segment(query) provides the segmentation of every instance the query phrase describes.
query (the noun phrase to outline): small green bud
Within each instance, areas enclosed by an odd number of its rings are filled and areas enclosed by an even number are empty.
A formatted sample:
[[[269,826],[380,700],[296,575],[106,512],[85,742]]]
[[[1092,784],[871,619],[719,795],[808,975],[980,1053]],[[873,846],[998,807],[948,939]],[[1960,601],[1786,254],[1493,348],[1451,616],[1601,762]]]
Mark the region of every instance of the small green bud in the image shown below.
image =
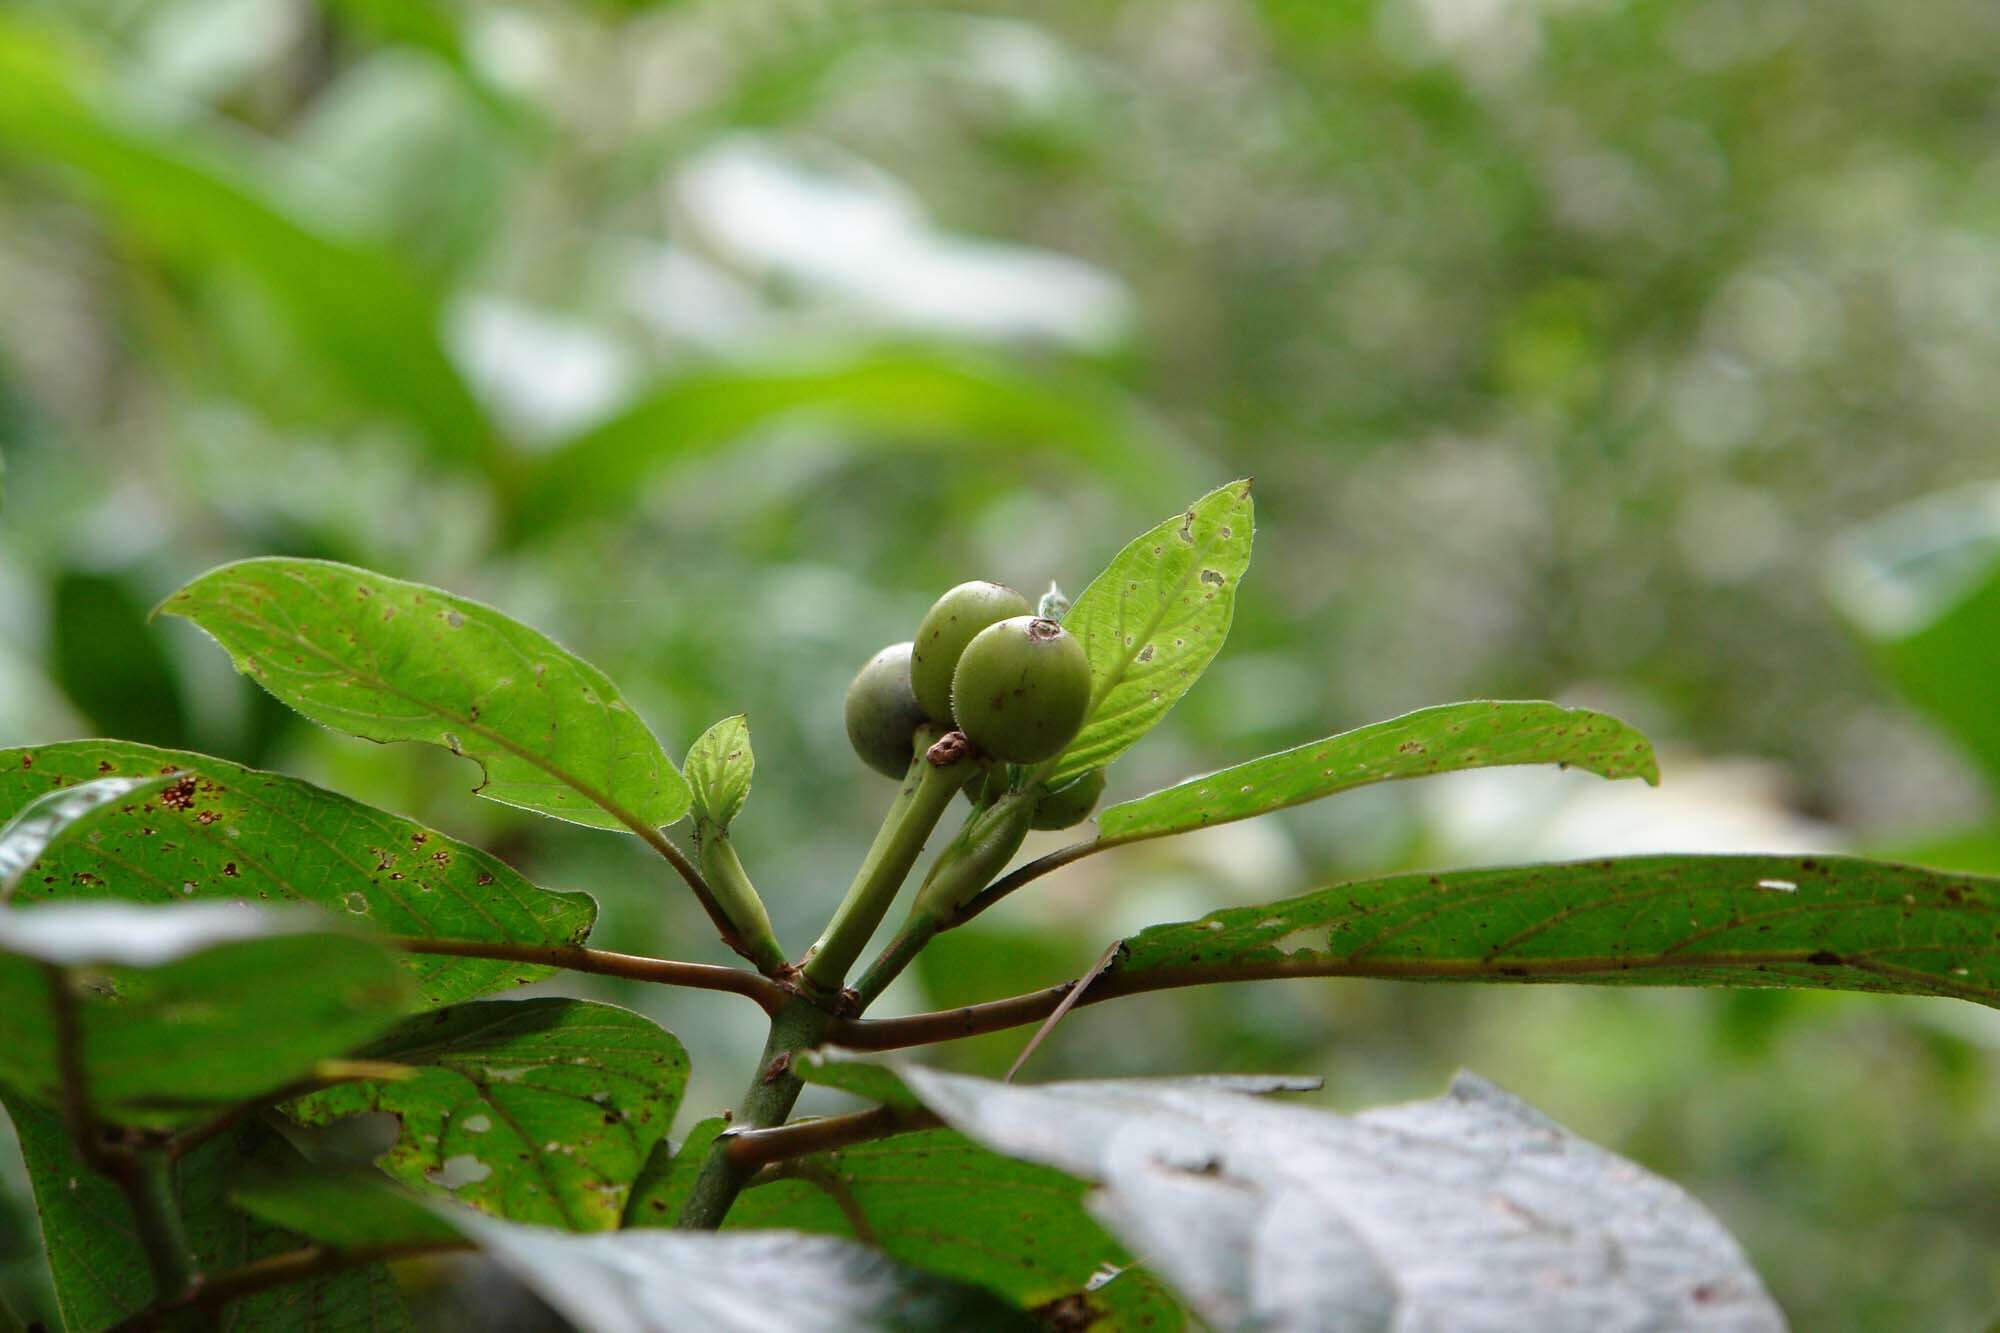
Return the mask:
[[[1055,788],[1043,787],[1034,808],[1030,824],[1033,829],[1054,830],[1067,828],[1084,821],[1095,807],[1105,790],[1106,781],[1103,769],[1092,769]]]
[[[848,688],[843,708],[848,737],[858,756],[871,768],[892,778],[903,778],[914,757],[915,731],[926,719],[911,686],[912,643],[905,642],[882,649],[864,665]]]
[[[1032,609],[1026,598],[1011,588],[993,582],[971,581],[952,588],[936,601],[920,622],[914,643],[910,674],[915,695],[930,719],[944,726],[953,726],[951,694],[955,670],[964,650],[973,637],[998,621],[1030,614]]]
[[[1001,621],[979,632],[965,647],[953,679],[953,705],[958,724],[975,746],[993,758],[1021,764],[1039,763],[1058,754],[1078,732],[1089,704],[1092,676],[1082,644],[1053,620],[1023,615]]]

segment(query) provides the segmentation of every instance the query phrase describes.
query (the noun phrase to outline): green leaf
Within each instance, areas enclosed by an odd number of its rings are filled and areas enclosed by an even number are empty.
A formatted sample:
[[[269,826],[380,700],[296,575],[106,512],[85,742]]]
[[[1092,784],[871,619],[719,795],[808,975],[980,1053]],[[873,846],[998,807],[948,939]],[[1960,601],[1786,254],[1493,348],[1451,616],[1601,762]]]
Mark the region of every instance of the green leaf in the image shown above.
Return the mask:
[[[659,743],[606,675],[545,636],[487,606],[439,590],[320,560],[252,559],[209,571],[166,600],[161,610],[192,620],[226,648],[238,667],[277,697],[320,724],[379,742],[418,741],[441,745],[480,764],[486,777],[478,793],[490,799],[592,827],[630,830],[650,840],[688,811],[688,788]]]
[[[1096,1333],[1127,1329],[1179,1327],[1183,1321],[1176,1304],[1144,1271],[1127,1271],[1091,1290],[1092,1279],[1129,1266],[1132,1257],[1093,1221],[1083,1206],[1084,1184],[1059,1172],[995,1154],[950,1130],[911,1134],[796,1160],[783,1166],[785,1178],[746,1191],[729,1214],[728,1228],[781,1228],[859,1239],[903,1263],[998,1292],[1023,1307],[1048,1307],[1070,1321],[1056,1327],[1089,1327]]]
[[[501,451],[493,431],[441,343],[442,302],[394,256],[365,243],[324,232],[260,193],[250,182],[269,174],[240,131],[182,110],[170,119],[121,96],[124,81],[101,75],[26,25],[0,22],[0,144],[27,158],[56,164],[85,181],[90,197],[121,224],[164,253],[246,275],[259,286],[320,364],[359,400],[417,426],[441,455],[499,466]]]
[[[187,739],[181,681],[158,636],[147,625],[146,607],[122,579],[76,570],[64,570],[50,590],[49,657],[51,672],[64,692],[99,732],[167,746],[183,745]]]
[[[1029,452],[1067,457],[1128,484],[1161,490],[1168,504],[1186,474],[1153,426],[1097,380],[1023,371],[1002,360],[962,349],[888,347],[808,361],[687,371],[663,382],[610,419],[543,456],[517,493],[522,499],[514,521],[524,535],[630,507],[632,496],[665,464],[712,454],[778,422],[801,416],[842,429],[862,443],[935,448],[940,443],[989,443],[996,457],[1011,459]]]
[[[721,1115],[700,1120],[678,1146],[664,1138],[657,1143],[628,1196],[622,1225],[626,1227],[670,1227],[675,1225],[714,1141],[728,1128],[729,1119]]]
[[[277,910],[214,902],[161,907],[95,901],[0,910],[0,1012],[9,1016],[9,1041],[0,1044],[0,1084],[39,1104],[58,1104],[61,1083],[53,986],[67,984],[73,997],[88,1099],[99,1115],[115,1123],[161,1129],[190,1125],[239,1102],[268,1095],[311,1074],[319,1061],[342,1054],[380,1034],[407,1008],[408,987],[393,957],[366,937],[329,930],[319,914],[296,908]]]
[[[1348,1116],[1206,1088],[1114,1080],[1021,1087],[911,1066],[903,1075],[928,1106],[959,1132],[991,1149],[1096,1183],[1091,1210],[1214,1328],[1535,1329],[1550,1333],[1594,1333],[1605,1328],[1727,1329],[1740,1333],[1784,1329],[1782,1317],[1735,1243],[1712,1217],[1678,1187],[1580,1139],[1489,1083],[1463,1074],[1445,1097]]]
[[[447,1203],[431,1205],[436,1218],[506,1268],[583,1333],[765,1333],[782,1330],[1032,1330],[1039,1326],[987,1292],[896,1265],[875,1251],[843,1241],[783,1232],[709,1234],[651,1228],[584,1235],[492,1219]],[[359,1174],[321,1174],[237,1191],[238,1203],[261,1216],[303,1227],[329,1245],[436,1243],[436,1226],[411,1217],[409,1201]]]
[[[700,736],[689,750],[685,763],[685,774],[696,813],[725,830],[746,804],[754,772],[754,758],[746,716],[739,714],[718,721]]]
[[[5,1107],[17,1128],[48,1247],[51,1274],[63,1322],[71,1329],[102,1329],[131,1316],[151,1302],[152,1279],[122,1195],[108,1180],[93,1173],[76,1154],[60,1119],[52,1113],[9,1098]],[[227,1269],[299,1247],[303,1236],[255,1220],[230,1205],[227,1192],[251,1165],[292,1154],[270,1131],[252,1120],[206,1142],[176,1164],[176,1193],[196,1261],[205,1270]],[[397,1333],[411,1327],[400,1292],[386,1268],[377,1264],[261,1293],[233,1306],[226,1327],[268,1333]],[[211,1327],[189,1315],[167,1326],[190,1330]]]
[[[685,1086],[689,1065],[679,1041],[647,1019],[621,1008],[575,1000],[549,998],[466,1004],[413,1018],[363,1053],[364,1057],[420,1067],[414,1079],[342,1085],[299,1100],[290,1110],[300,1122],[318,1126],[366,1112],[391,1112],[402,1122],[399,1139],[379,1161],[391,1176],[411,1186],[510,1219],[590,1232],[618,1227],[630,1187],[671,1123]]]
[[[1473,768],[1552,763],[1582,768],[1608,778],[1641,777],[1656,785],[1659,775],[1650,743],[1640,733],[1608,715],[1541,702],[1474,701],[1428,708],[1241,764],[1108,808],[1100,817],[1100,844],[1115,845],[1226,823],[1297,805],[1367,784]]]
[[[1344,884],[1267,905],[1225,909],[1193,922],[1153,927],[1129,939],[1122,957],[1098,984],[1113,990],[1255,977],[1352,976],[1451,981],[1535,981],[1698,986],[1786,986],[1950,996],[2000,1006],[2000,944],[1992,922],[2000,907],[2000,880],[1838,856],[1652,855],[1569,863],[1405,875]]]
[[[543,891],[485,852],[432,830],[298,780],[203,756],[121,742],[90,740],[0,751],[0,811],[67,794],[102,781],[164,783],[161,794],[102,809],[90,827],[92,836],[55,848],[19,886],[17,903],[85,898],[160,903],[217,899],[314,903],[347,920],[400,936],[545,945],[580,944],[594,921],[595,905],[586,894]],[[485,959],[410,954],[401,961],[427,1005],[453,1003],[551,974],[552,969]]]
[[[1237,586],[1250,561],[1254,517],[1248,480],[1211,492],[1185,511],[1131,542],[1077,598],[1062,624],[1083,643],[1092,671],[1091,706],[1081,730],[1046,779],[1052,785],[1113,761],[1165,715],[1214,659],[1229,631]]]
[[[44,793],[23,806],[0,831],[0,904],[5,904],[40,858],[102,821],[119,799],[165,786],[171,779],[157,774],[145,777],[105,777]]]

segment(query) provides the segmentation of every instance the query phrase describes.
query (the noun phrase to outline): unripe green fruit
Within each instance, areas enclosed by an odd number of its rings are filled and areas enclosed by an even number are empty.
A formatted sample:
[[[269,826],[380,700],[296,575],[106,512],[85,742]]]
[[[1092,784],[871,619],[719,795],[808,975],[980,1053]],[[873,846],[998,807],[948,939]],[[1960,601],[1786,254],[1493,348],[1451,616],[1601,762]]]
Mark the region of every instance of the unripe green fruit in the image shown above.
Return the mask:
[[[1105,790],[1106,781],[1103,769],[1094,769],[1076,777],[1058,787],[1044,788],[1034,808],[1029,827],[1041,830],[1054,830],[1067,828],[1083,821],[1094,808]]]
[[[864,665],[847,690],[843,709],[849,739],[858,756],[871,768],[893,778],[903,778],[913,760],[915,731],[927,719],[911,688],[912,643],[905,642],[884,648]]]
[[[1082,644],[1053,620],[1024,615],[1000,621],[979,632],[965,647],[953,679],[952,703],[959,728],[986,755],[1014,763],[1037,763],[1058,754],[1077,733],[1088,707],[1091,683],[1089,666]]]
[[[1024,596],[1009,587],[986,581],[972,581],[955,586],[937,600],[923,618],[917,629],[910,671],[914,693],[931,720],[948,726],[953,724],[952,689],[956,667],[969,641],[987,627],[1009,618],[1029,615],[1033,609]]]

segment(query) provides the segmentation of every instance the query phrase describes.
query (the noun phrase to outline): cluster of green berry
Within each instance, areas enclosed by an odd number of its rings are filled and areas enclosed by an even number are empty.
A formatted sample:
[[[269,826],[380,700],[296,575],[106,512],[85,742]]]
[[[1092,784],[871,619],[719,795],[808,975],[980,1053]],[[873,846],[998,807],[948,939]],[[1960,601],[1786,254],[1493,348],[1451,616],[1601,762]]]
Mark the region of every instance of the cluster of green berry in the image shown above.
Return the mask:
[[[1020,592],[996,583],[975,580],[955,587],[940,597],[919,623],[915,639],[881,649],[859,672],[846,693],[845,718],[850,741],[863,762],[887,776],[902,778],[910,765],[918,731],[927,726],[960,732],[980,757],[997,765],[985,783],[1005,780],[997,764],[1035,765],[1056,757],[1077,734],[1089,705],[1092,678],[1083,646],[1055,620],[1038,615]],[[1105,785],[1098,769],[1037,795],[1031,826],[1052,829],[1079,823],[1094,807]],[[979,801],[984,785],[977,781],[966,788]]]

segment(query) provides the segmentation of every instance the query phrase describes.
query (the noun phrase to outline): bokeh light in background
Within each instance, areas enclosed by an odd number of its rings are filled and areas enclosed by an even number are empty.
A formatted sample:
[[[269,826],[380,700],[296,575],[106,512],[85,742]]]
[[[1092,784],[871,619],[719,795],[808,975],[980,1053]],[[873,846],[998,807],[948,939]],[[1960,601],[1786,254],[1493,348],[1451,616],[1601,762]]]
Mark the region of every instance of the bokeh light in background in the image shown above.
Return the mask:
[[[612,946],[716,958],[699,914],[634,846],[464,798],[475,776],[448,756],[330,738],[259,698],[186,626],[144,622],[155,599],[207,565],[247,554],[317,554],[453,587],[545,628],[617,677],[676,752],[718,715],[749,712],[760,765],[739,835],[787,942],[802,945],[830,907],[887,798],[847,753],[837,707],[848,674],[961,578],[1078,586],[1131,534],[1215,483],[1255,474],[1261,534],[1230,647],[1172,719],[1112,775],[1112,796],[1409,708],[1472,695],[1555,697],[1618,710],[1664,745],[1660,791],[1512,771],[1407,785],[1082,865],[955,937],[890,999],[907,1007],[980,999],[1073,975],[1119,930],[1381,869],[1627,850],[1849,847],[1999,871],[2000,449],[2000,8],[1973,0],[1141,0],[935,8],[876,3],[346,0],[42,0],[0,10],[0,735],[8,743],[104,733],[199,749],[304,775],[493,847],[548,885],[596,892]],[[1157,997],[1075,1016],[1036,1059],[1041,1076],[1263,1067],[1324,1073],[1337,1105],[1432,1093],[1463,1063],[1697,1192],[1736,1230],[1800,1329],[1975,1328],[2000,1315],[2000,1023],[1954,1002],[1761,993],[1661,994],[1317,983]],[[690,1116],[731,1100],[758,1033],[732,1002],[577,983],[666,1020],[695,1054]],[[18,1192],[0,1222],[10,1291],[34,1284]],[[1016,1033],[943,1051],[971,1068],[1005,1068]]]

